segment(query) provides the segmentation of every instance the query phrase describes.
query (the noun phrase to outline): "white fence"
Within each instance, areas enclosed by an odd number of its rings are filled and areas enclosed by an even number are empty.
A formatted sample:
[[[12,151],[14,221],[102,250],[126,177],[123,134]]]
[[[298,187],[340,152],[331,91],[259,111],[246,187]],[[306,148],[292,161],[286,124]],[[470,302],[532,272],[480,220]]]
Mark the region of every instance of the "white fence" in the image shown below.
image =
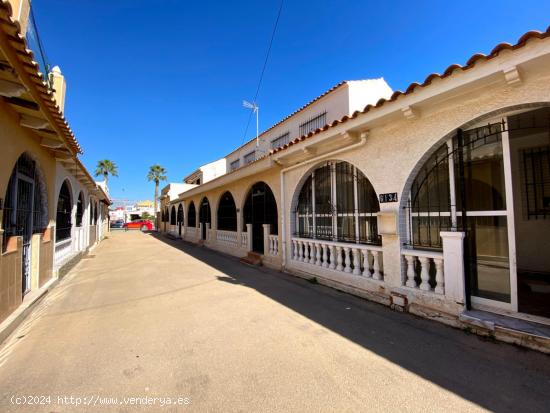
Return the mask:
[[[404,257],[405,269],[405,275],[404,285],[408,287],[425,291],[431,291],[437,294],[445,294],[443,265],[444,265],[443,253],[439,252],[431,252],[430,251],[412,250],[402,250],[402,256]]]
[[[225,244],[238,246],[238,233],[235,231],[216,230],[216,241]]]
[[[377,280],[383,279],[382,258],[382,247],[369,245],[343,243],[313,239],[296,238],[292,238],[291,257],[293,260],[336,271],[358,275]]]

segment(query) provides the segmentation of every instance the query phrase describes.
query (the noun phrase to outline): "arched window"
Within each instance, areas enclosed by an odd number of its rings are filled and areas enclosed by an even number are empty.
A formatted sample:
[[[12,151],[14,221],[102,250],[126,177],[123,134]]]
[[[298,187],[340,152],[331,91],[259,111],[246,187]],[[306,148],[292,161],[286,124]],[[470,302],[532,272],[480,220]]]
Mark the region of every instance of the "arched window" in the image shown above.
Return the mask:
[[[236,206],[233,197],[229,191],[227,191],[221,196],[219,206],[217,212],[217,229],[221,230],[232,231],[237,231],[237,217]]]
[[[193,201],[191,201],[188,210],[188,227],[196,227],[196,211],[195,206]]]
[[[78,227],[82,226],[83,217],[84,209],[84,201],[82,192],[80,192],[77,202],[76,219],[76,226]]]
[[[67,182],[68,181],[64,181],[61,187],[59,195],[57,204],[56,221],[56,242],[67,239],[71,237],[71,230],[72,224],[71,220],[72,202],[70,188]]]
[[[4,234],[2,251],[6,251],[5,250],[9,236],[24,236],[24,244],[28,237],[30,241],[30,235],[43,231],[47,224],[47,203],[45,183],[40,174],[36,163],[28,154],[24,153],[18,159],[13,169],[6,192],[3,210],[3,223]]]
[[[179,204],[177,214],[177,223],[180,224],[180,223],[183,224],[184,220],[184,212],[182,204]]]
[[[171,207],[170,220],[170,225],[176,225],[176,211],[175,206],[173,206]]]
[[[296,209],[296,234],[301,237],[370,244],[380,244],[381,240],[377,228],[377,213],[380,209],[376,194],[371,184],[362,172],[348,162],[327,162],[315,169],[306,179],[298,196],[298,201]]]

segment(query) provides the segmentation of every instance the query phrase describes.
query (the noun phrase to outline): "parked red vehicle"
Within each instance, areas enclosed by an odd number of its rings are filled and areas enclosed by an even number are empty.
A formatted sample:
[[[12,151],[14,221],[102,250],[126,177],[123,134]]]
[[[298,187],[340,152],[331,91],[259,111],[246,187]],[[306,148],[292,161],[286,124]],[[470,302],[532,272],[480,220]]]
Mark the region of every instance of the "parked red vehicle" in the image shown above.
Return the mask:
[[[149,220],[135,220],[137,221],[128,222],[123,225],[123,228],[127,230],[130,229],[138,229],[142,231],[150,231],[154,229],[154,227],[153,223]]]

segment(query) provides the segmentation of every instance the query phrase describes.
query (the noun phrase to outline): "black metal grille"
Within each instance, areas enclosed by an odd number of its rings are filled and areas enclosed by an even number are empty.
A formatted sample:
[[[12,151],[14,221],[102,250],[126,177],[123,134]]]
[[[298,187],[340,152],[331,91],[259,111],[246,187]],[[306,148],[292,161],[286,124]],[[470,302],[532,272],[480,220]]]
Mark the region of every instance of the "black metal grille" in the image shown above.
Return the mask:
[[[288,143],[290,139],[290,134],[291,133],[287,132],[272,140],[271,145],[271,149],[276,149],[281,147]]]
[[[230,192],[225,192],[221,197],[217,213],[217,228],[221,230],[232,231],[237,231],[237,217],[236,206],[233,198]]]
[[[181,204],[178,206],[177,217],[177,223],[183,223],[184,221],[184,212],[183,207]]]
[[[170,218],[170,225],[176,225],[177,221],[175,205],[171,207]]]
[[[366,177],[351,164],[344,162],[329,163],[329,162],[317,168],[306,180],[299,195],[296,213],[297,224],[296,235],[301,237],[331,240],[345,242],[355,242],[379,245],[381,240],[377,230],[377,212],[379,212],[379,204],[374,189]]]
[[[67,182],[63,182],[60,192],[57,205],[56,220],[56,242],[67,239],[71,237],[71,229],[72,225],[71,220],[71,214],[72,204],[70,192]]]
[[[230,166],[230,170],[232,171],[238,169],[240,166],[240,159],[234,160],[236,161],[231,162]]]
[[[527,214],[527,219],[545,219],[550,218],[550,145],[547,145],[538,147],[521,150],[521,160],[523,165],[524,183],[524,195]]]
[[[309,119],[303,123],[299,127],[299,132],[301,136],[309,133],[310,132],[320,128],[326,125],[326,117],[327,113],[326,111],[314,117]]]
[[[451,139],[451,147],[446,143],[440,146],[423,165],[412,184],[409,201],[406,207],[409,227],[409,240],[407,244],[414,247],[440,250],[442,246],[440,232],[452,229],[456,224],[453,220],[453,216],[459,215],[467,209],[462,200],[464,198],[468,200],[468,210],[505,210],[504,182],[502,162],[502,156],[489,151],[484,157],[480,148],[493,145],[496,150],[501,149],[501,135],[507,124],[503,121],[466,131],[458,130],[456,135]],[[475,178],[480,165],[486,170],[486,174],[492,178],[487,184]],[[454,194],[451,193],[450,168],[453,168],[456,183]],[[450,202],[453,195],[456,203]]]
[[[80,193],[77,201],[76,220],[76,226],[78,227],[82,226],[84,202],[82,193]]]
[[[22,154],[17,162],[10,177],[4,203],[3,220],[4,236],[2,246],[2,251],[5,251],[9,237],[14,236],[24,236],[24,243],[29,242],[32,234],[43,231],[45,224],[43,221],[43,216],[46,208],[40,186],[41,183],[37,173],[35,161],[26,154]]]
[[[195,202],[191,202],[188,209],[188,227],[196,227],[196,209],[194,203]]]
[[[256,153],[257,152],[253,151],[244,156],[244,163],[245,165],[253,162],[254,160],[255,162]]]

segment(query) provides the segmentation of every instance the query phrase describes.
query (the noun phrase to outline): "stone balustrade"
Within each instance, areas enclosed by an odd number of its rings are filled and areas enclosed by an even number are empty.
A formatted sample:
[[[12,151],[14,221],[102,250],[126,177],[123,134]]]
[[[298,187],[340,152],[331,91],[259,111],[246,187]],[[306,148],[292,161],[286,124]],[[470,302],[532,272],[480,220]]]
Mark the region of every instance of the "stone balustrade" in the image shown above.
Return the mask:
[[[54,261],[57,266],[61,265],[71,254],[73,250],[72,245],[72,238],[68,238],[66,239],[55,243],[55,252]]]
[[[268,247],[267,251],[269,255],[276,256],[279,254],[279,239],[278,235],[268,235]]]
[[[238,246],[238,233],[235,231],[217,230],[216,235],[216,241],[221,243]]]
[[[248,233],[246,232],[242,232],[241,235],[241,247],[246,248],[248,245]]]
[[[298,238],[293,237],[291,241],[291,259],[300,262],[340,272],[349,273],[362,276],[376,280],[383,280],[382,257],[382,247],[371,245],[344,243],[314,239]]]
[[[411,250],[403,250],[402,253],[405,265],[405,276],[404,285],[407,287],[442,295],[445,294],[445,286],[443,265],[444,265],[443,253],[435,251],[431,251]]]

